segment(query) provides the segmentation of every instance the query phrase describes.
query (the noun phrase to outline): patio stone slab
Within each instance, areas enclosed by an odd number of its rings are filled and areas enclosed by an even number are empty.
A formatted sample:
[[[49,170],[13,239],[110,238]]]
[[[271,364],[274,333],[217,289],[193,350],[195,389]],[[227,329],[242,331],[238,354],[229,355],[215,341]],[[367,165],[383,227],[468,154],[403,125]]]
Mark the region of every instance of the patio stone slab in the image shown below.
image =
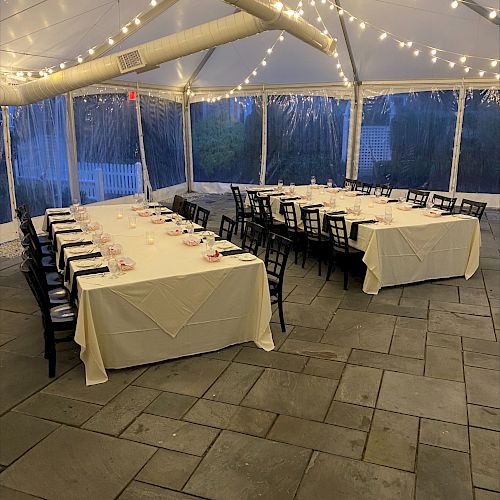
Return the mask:
[[[475,500],[500,500],[500,493],[475,488],[474,491],[475,496]]]
[[[443,301],[448,302],[459,302],[458,287],[454,286],[446,286],[429,283],[421,283],[413,285],[405,285],[402,296],[406,298],[419,298]]]
[[[261,366],[263,367],[272,368],[290,371],[301,372],[307,361],[306,357],[275,351],[271,351],[267,352],[262,349],[257,349],[248,347],[244,347],[238,354],[235,359],[236,362]]]
[[[109,370],[108,375],[109,379],[106,383],[89,386],[85,386],[85,378],[84,365],[80,364],[46,387],[42,392],[48,394],[60,396],[87,402],[99,404],[103,405],[107,403],[132,382],[146,369],[142,367],[118,370]]]
[[[159,416],[167,417],[175,419],[180,419],[197,400],[195,397],[189,396],[166,392],[162,392],[149,406],[143,410],[146,413],[153,414]]]
[[[7,466],[56,429],[58,428],[58,424],[27,415],[17,413],[13,412],[9,412],[0,417],[0,464]]]
[[[456,349],[451,349],[433,346],[428,346],[426,350],[425,371],[425,376],[429,377],[446,379],[448,380],[463,381],[463,376],[462,353]]]
[[[306,327],[296,326],[290,334],[288,338],[291,339],[307,341],[314,342],[319,342],[325,333],[325,331],[320,329],[308,328]]]
[[[344,367],[345,367],[345,363],[340,362],[314,358],[310,358],[306,366],[303,371],[303,373],[317,376],[322,377],[330,378],[336,380],[340,380]]]
[[[469,447],[468,428],[465,426],[435,420],[421,419],[419,442],[439,447],[451,449],[468,453],[469,451]]]
[[[389,352],[390,345],[396,319],[392,316],[363,312],[354,312],[339,309],[321,342],[340,346],[357,348],[386,353]]]
[[[500,342],[495,342],[476,339],[464,338],[463,337],[462,342],[464,351],[469,351],[491,355],[498,356],[500,357]]]
[[[371,301],[371,296],[366,294],[352,293],[347,292],[342,298],[338,308],[342,309],[358,311],[366,311]]]
[[[446,348],[453,349],[460,351],[462,350],[462,346],[461,339],[459,336],[428,332],[427,335],[427,345]],[[462,340],[466,340],[465,336]],[[471,340],[476,340],[475,338]]]
[[[235,404],[239,404],[264,370],[260,367],[233,362],[205,393],[204,397],[218,401]]]
[[[107,434],[118,435],[161,393],[155,390],[134,386],[129,386],[84,424],[84,428]]]
[[[377,404],[377,408],[416,416],[462,424],[467,424],[467,415],[464,383],[392,372],[386,372],[384,375]]]
[[[288,302],[283,302],[283,308],[285,320],[288,324],[312,328],[325,329],[328,325],[340,300],[332,299],[327,299],[332,301],[330,310],[325,310],[321,304],[314,305],[314,300],[311,305],[299,304]],[[277,311],[273,316],[273,320],[278,318]]]
[[[280,348],[280,351],[290,353],[306,356],[330,360],[337,361],[347,361],[350,352],[350,348],[336,346],[332,346],[323,343],[302,341],[303,340],[287,339]]]
[[[469,460],[468,454],[456,451],[421,444],[419,448],[417,463],[416,490],[416,500],[443,499],[453,498],[455,500],[473,500]]]
[[[328,454],[315,452],[305,474],[296,498],[300,500],[332,500],[351,500],[355,499],[364,500],[374,499],[395,500],[408,500],[413,499],[414,491],[414,476],[410,473],[369,463]]]
[[[361,459],[367,435],[366,433],[358,430],[348,429],[327,424],[300,419],[283,415],[279,415],[267,437],[269,439],[303,447],[343,456]]]
[[[311,455],[310,451],[296,446],[275,442],[228,431],[223,431],[191,477],[184,489],[185,492],[217,500],[233,500],[239,498],[260,498],[264,500],[282,500],[293,499],[303,473]]]
[[[390,350],[390,354],[420,359],[424,359],[426,337],[426,333],[422,331],[396,327],[393,337]]]
[[[14,411],[69,425],[80,426],[98,411],[102,408],[101,406],[76,400],[48,394],[38,393],[33,396],[16,407]]]
[[[500,432],[470,427],[470,434],[471,457],[472,469],[472,473],[474,486],[481,488],[488,489],[500,492]]]
[[[291,302],[303,304],[310,304],[314,298],[315,298],[319,291],[319,287],[309,286],[305,286],[297,285],[293,290],[286,298],[286,302]]]
[[[225,361],[199,357],[189,357],[152,366],[140,377],[135,381],[135,385],[192,396],[201,397],[205,392],[225,369],[229,363]]]
[[[466,304],[460,303],[452,303],[430,300],[430,309],[435,310],[445,311],[457,313],[461,313],[475,315],[486,316],[490,316],[490,310],[489,306],[473,305]],[[474,288],[470,290],[475,291]]]
[[[414,471],[415,457],[417,446],[419,418],[380,410],[375,410],[364,457],[365,461],[409,471]]]
[[[500,370],[500,357],[480,353],[470,352],[465,351],[464,354],[464,364],[469,366],[473,366],[487,369],[496,370]]]
[[[345,403],[338,401],[333,401],[331,406],[325,419],[326,423],[334,424],[340,426],[363,431],[369,431],[374,410],[371,408]]]
[[[335,400],[365,406],[374,407],[376,402],[379,388],[382,377],[382,370],[366,367],[351,365],[347,365],[343,373],[342,377],[335,395]]]
[[[487,307],[489,306],[488,298],[485,289],[474,289],[461,287],[459,288],[460,298],[460,303],[465,304]]]
[[[139,473],[136,477],[137,480],[156,485],[162,487],[180,490],[185,484],[201,459],[195,456],[170,450],[163,449],[159,449]]]
[[[397,317],[396,324],[396,328],[403,328],[422,331],[426,332],[427,330],[428,323],[426,319],[411,318],[405,317]]]
[[[337,381],[308,375],[270,369],[266,369],[262,375],[244,399],[242,405],[273,412],[314,420],[323,420],[331,401],[337,385]]]
[[[83,500],[94,498],[101,500],[114,499],[149,459],[153,454],[156,448],[70,427],[62,426],[36,446],[0,475],[0,482],[5,486],[48,499]]]
[[[15,312],[31,314],[39,310],[38,306],[30,290],[28,289],[15,288],[0,286],[0,302],[2,305],[2,309]]]
[[[500,372],[493,370],[489,370],[466,366],[464,369],[467,392],[467,397],[468,403],[493,407],[500,408]]]
[[[246,407],[232,405],[215,401],[199,399],[183,418],[183,420],[222,429],[228,429],[247,434],[264,437],[267,433],[277,416],[273,413]]]
[[[218,434],[218,430],[212,428],[178,420],[146,414],[142,414],[122,433],[121,437],[131,440],[153,445],[159,447],[190,454],[201,456],[212,443]]]
[[[382,303],[378,303],[374,304],[370,304],[368,308],[369,313],[370,312],[398,316],[403,316],[413,318],[427,319],[428,310],[427,307],[419,307],[402,305]]]
[[[353,349],[348,361],[350,364],[354,364],[387,370],[395,371],[417,375],[423,374],[424,368],[424,362],[423,360],[397,356],[389,354],[372,352],[363,350]]]
[[[136,481],[132,481],[117,500],[136,500],[140,499],[163,500],[196,500],[197,497],[195,497],[183,493],[161,488],[157,486]]]
[[[477,338],[488,340],[496,340],[494,332],[491,318],[458,313],[430,310],[429,313],[429,331],[454,335],[459,335],[464,337]]]
[[[479,405],[468,404],[469,425],[493,430],[500,431],[500,409],[488,407],[479,406]]]

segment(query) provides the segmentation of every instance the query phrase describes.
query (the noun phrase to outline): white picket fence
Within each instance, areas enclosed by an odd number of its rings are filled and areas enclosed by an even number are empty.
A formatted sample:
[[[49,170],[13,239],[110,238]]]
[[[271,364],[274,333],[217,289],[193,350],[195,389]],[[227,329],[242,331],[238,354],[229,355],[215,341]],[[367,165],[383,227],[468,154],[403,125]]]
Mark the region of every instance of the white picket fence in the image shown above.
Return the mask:
[[[80,191],[85,193],[89,200],[100,201],[108,198],[112,198],[129,195],[138,192],[142,192],[142,168],[141,163],[129,164],[99,163],[87,162],[78,162],[78,172],[80,184]],[[14,160],[14,172],[16,180],[25,180],[29,181],[40,180],[44,180],[50,182],[56,181],[67,185],[69,181],[67,168],[59,172],[55,169],[49,168],[42,172],[37,168],[30,168],[25,165],[20,166]]]

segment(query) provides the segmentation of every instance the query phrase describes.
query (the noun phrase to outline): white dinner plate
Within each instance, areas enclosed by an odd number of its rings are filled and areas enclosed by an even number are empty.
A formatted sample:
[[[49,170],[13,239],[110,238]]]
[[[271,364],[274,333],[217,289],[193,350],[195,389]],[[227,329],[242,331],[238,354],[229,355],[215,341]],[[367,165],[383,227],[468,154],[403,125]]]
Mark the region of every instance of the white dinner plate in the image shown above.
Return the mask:
[[[236,257],[241,261],[252,261],[257,259],[257,257],[256,256],[252,254],[247,253],[245,254],[241,254]]]
[[[94,247],[90,248],[87,245],[86,247],[78,248],[80,247],[72,248],[68,249],[68,253],[75,255],[78,255],[88,253],[92,253]]]
[[[97,268],[101,267],[102,263],[102,261],[82,261],[77,263],[75,263],[77,267],[84,269],[89,268]]]
[[[462,219],[469,219],[473,218],[472,216],[465,214],[455,214],[455,217]]]
[[[224,249],[228,249],[233,247],[236,246],[231,243],[232,242],[224,241],[219,241],[221,242],[217,242],[216,245],[219,248]]]

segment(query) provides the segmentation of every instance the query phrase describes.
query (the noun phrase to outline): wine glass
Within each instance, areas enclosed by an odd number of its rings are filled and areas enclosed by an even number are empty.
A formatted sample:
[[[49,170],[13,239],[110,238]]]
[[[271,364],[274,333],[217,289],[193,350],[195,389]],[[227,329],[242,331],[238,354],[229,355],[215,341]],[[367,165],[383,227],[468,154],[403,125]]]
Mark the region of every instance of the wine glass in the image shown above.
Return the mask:
[[[294,194],[295,192],[295,183],[292,183],[291,181],[290,186],[290,194]]]
[[[406,199],[404,196],[400,196],[398,199],[400,205],[401,203],[401,205],[405,203]]]
[[[375,189],[375,197],[378,198],[381,196],[382,190],[380,186],[377,186]]]
[[[279,192],[280,191],[282,191],[284,183],[282,179],[279,179],[277,184]]]
[[[361,200],[360,198],[356,198],[354,204],[354,214],[356,215],[360,215],[361,213]]]
[[[393,217],[392,208],[391,206],[386,206],[385,209],[385,221],[388,225],[389,224],[393,221]]]
[[[316,178],[315,176],[311,176],[311,185],[316,185]]]
[[[118,262],[115,257],[111,257],[108,261],[108,269],[110,270],[112,279],[113,278],[117,278],[120,274],[120,267]]]
[[[332,180],[331,178],[327,180],[327,186],[328,188],[332,188],[333,186],[333,178]]]
[[[433,202],[428,199],[426,203],[427,210],[430,210],[434,208]]]

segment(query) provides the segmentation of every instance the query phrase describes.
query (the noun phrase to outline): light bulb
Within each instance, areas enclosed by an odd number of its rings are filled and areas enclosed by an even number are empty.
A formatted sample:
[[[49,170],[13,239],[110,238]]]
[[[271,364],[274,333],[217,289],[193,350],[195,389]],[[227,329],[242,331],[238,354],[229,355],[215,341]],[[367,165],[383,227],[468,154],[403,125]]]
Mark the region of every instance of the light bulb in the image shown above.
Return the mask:
[[[40,70],[38,74],[42,77],[44,75],[44,71],[42,70]]]
[[[65,64],[63,61],[61,64],[60,62],[60,66],[59,64],[60,69],[64,69],[65,68]]]
[[[492,10],[492,12],[491,10],[488,17],[491,19],[493,19],[497,17],[497,12],[496,10]]]
[[[242,84],[238,85],[237,89],[240,90],[242,89],[242,85],[240,85]]]
[[[336,66],[338,70],[339,69],[341,68],[341,64],[339,63],[338,62]]]
[[[416,49],[418,50],[414,50],[413,54],[415,55],[413,56],[418,56],[420,52],[420,50]]]
[[[388,33],[384,32],[379,36],[380,40],[383,40],[387,38],[387,34]]]
[[[281,43],[284,39],[284,36],[282,35],[279,36],[279,40]]]
[[[366,26],[365,22],[362,21],[359,26],[360,26],[360,27],[363,31],[366,27]]]
[[[310,3],[311,6],[314,6],[315,4],[315,0],[311,0]]]
[[[491,60],[490,66],[492,67],[496,67],[498,63],[498,61],[497,60],[493,60],[492,62]]]
[[[262,66],[266,66],[267,65],[267,61],[266,60],[262,60],[261,63]]]
[[[464,69],[465,73],[469,73],[470,69],[469,67],[465,67]]]
[[[432,58],[432,63],[436,63],[437,62],[437,58],[435,57]]]
[[[437,51],[436,49],[432,49],[431,51],[431,55],[435,56],[437,52]]]
[[[500,80],[500,74],[497,73],[495,76],[496,79],[499,80]]]
[[[225,95],[225,98],[229,98],[229,94],[227,92]]]
[[[218,96],[217,99],[217,101],[220,101],[221,100],[221,96]]]
[[[412,41],[408,41],[407,43],[406,41],[406,46],[410,48],[412,47],[413,43]]]
[[[136,17],[134,20],[134,24],[137,25],[138,25],[142,22],[141,21],[140,19]]]
[[[349,21],[352,22],[354,21],[354,16],[350,16]]]
[[[77,61],[78,63],[82,63],[83,62],[83,58],[80,56],[78,56]]]
[[[92,48],[88,50],[88,53],[91,55],[93,55],[95,52],[96,51]]]
[[[115,43],[113,38],[108,38],[108,43],[109,45],[113,45]]]
[[[334,58],[338,58],[338,56],[339,56],[337,51],[335,51],[333,55]]]
[[[124,33],[125,34],[129,31],[127,26],[123,26],[121,30],[123,34]]]
[[[304,10],[302,9],[300,9],[298,13],[299,13],[300,17],[301,16],[304,14]]]
[[[458,6],[458,2],[457,0],[453,0],[451,3],[451,8],[456,9]]]
[[[321,16],[318,16],[317,18],[317,22],[320,23],[322,20]]]
[[[271,54],[273,50],[271,49],[273,48],[268,48],[267,51],[268,54]]]
[[[23,73],[18,71],[17,73],[16,71],[16,76],[19,76],[17,77],[23,76]]]
[[[467,58],[466,56],[462,56],[461,58],[460,56],[460,61],[461,63],[465,63],[467,59]]]
[[[454,68],[455,64],[455,63],[450,61],[449,64],[449,66],[450,68]]]
[[[328,35],[328,30],[325,28],[323,31],[324,36],[325,35]]]
[[[303,6],[303,4],[302,0],[300,2],[299,0],[298,6],[299,8]]]
[[[405,46],[405,42],[401,41],[399,43],[399,47],[402,48],[406,47]]]
[[[256,76],[257,75],[257,71],[255,70],[253,70],[252,73],[253,76]]]
[[[326,0],[321,0],[322,5],[323,4],[326,4]]]
[[[293,15],[295,19],[296,17],[296,19],[301,16],[300,12],[295,11]]]
[[[245,80],[245,84],[247,84],[248,85],[250,81],[247,77]]]
[[[348,80],[348,79],[345,75],[343,78],[344,82],[347,82]]]
[[[51,68],[48,69],[48,74],[52,74],[53,73],[53,69]]]
[[[283,3],[278,1],[274,3],[274,7],[278,10],[281,10],[283,7]]]
[[[31,78],[32,76],[32,72],[27,72],[27,76]]]
[[[479,71],[478,75],[481,77],[483,77],[485,73],[486,72],[482,70],[480,71]]]
[[[342,71],[340,71],[339,74],[340,77],[343,77],[344,76],[344,72]]]
[[[344,10],[343,9],[339,9],[338,14],[338,15],[342,16],[344,14]],[[334,5],[332,3],[330,6],[331,11],[332,10],[334,9]]]
[[[205,97],[201,97],[203,98],[200,100],[205,101]]]
[[[153,8],[154,7],[157,5],[157,0],[151,0],[150,4]]]
[[[291,17],[292,15],[293,17],[294,11],[295,10],[290,9],[286,11],[286,14]]]

